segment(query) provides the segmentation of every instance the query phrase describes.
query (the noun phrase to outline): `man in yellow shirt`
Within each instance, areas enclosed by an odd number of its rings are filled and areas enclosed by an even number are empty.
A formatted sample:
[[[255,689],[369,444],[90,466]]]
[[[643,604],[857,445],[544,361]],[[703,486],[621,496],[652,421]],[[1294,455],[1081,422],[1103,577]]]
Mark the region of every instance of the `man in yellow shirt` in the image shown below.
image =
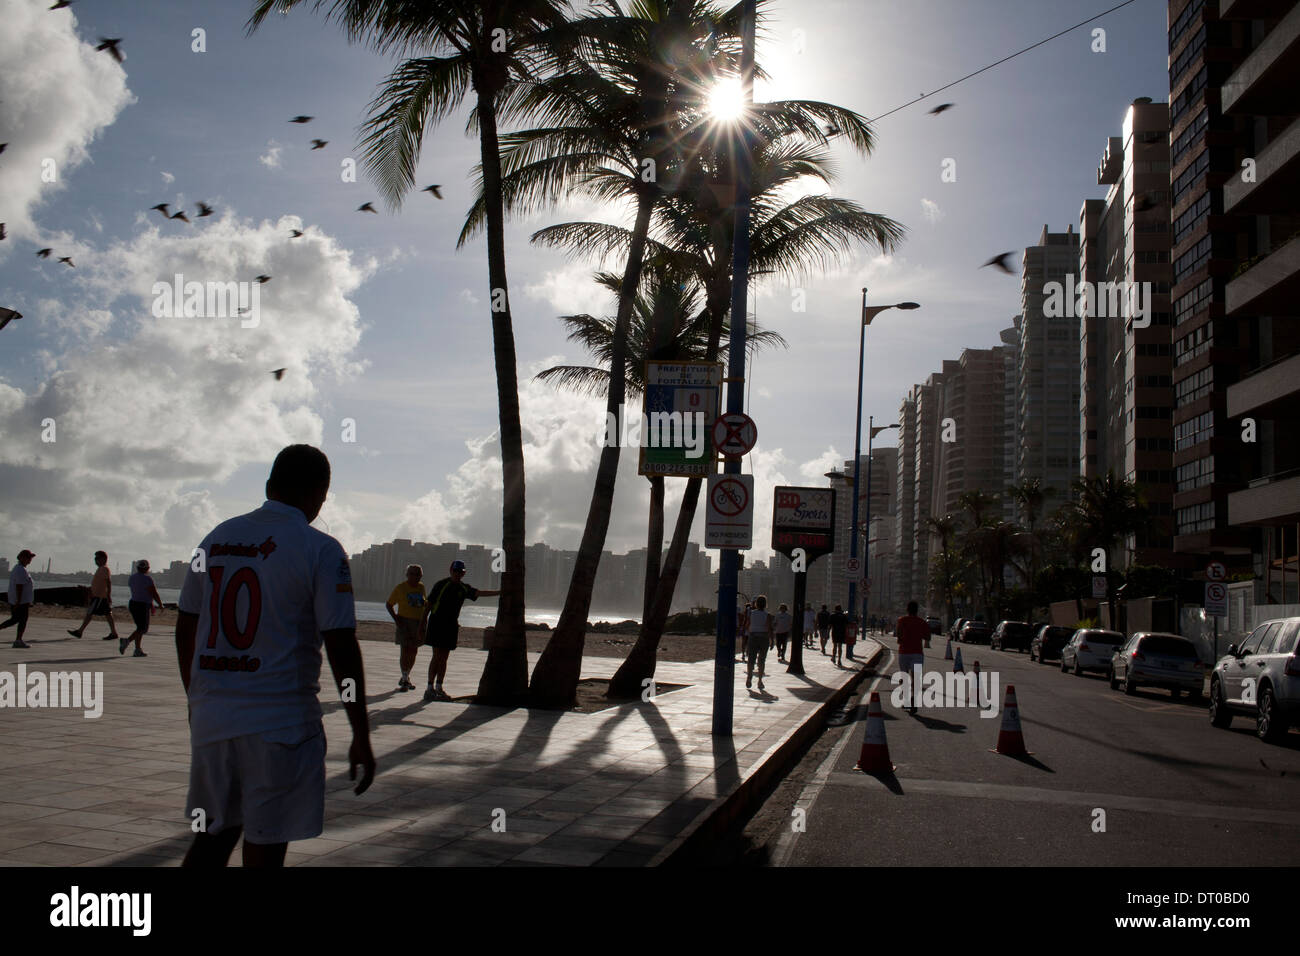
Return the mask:
[[[76,629],[69,629],[68,633],[77,638],[81,638],[92,617],[96,615],[104,615],[110,628],[110,634],[104,637],[103,640],[119,639],[111,612],[111,575],[107,565],[108,555],[103,551],[96,551],[94,557],[97,569],[93,577],[90,592],[90,602],[81,626]]]
[[[395,642],[400,648],[399,656],[401,675],[398,686],[398,691],[410,691],[416,686],[408,679],[422,641],[421,624],[425,609],[425,587],[422,582],[422,569],[420,565],[412,564],[406,568],[406,579],[394,587],[385,605],[388,612],[395,622]]]

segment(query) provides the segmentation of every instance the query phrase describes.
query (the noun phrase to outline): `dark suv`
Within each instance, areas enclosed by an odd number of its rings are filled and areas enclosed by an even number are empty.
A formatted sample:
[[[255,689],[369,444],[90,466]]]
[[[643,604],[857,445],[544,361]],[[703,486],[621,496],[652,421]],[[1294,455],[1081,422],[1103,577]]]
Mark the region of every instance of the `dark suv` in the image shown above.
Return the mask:
[[[986,622],[978,620],[967,621],[962,627],[958,638],[961,643],[989,643],[991,635],[991,628]]]
[[[1013,647],[1019,650],[1028,650],[1034,636],[1033,628],[1028,622],[1008,621],[1001,621],[993,632],[990,643],[993,650],[1002,650]]]
[[[1073,637],[1075,628],[1062,626],[1042,625],[1036,632],[1030,644],[1029,651],[1030,660],[1038,660],[1041,664],[1046,664],[1050,658],[1059,660],[1063,646]]]

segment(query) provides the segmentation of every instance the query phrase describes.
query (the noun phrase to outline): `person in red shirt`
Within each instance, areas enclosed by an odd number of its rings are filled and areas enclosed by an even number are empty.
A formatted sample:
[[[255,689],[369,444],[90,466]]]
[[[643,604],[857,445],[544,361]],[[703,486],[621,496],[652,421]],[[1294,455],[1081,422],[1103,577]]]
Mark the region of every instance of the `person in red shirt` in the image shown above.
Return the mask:
[[[917,713],[915,694],[919,692],[920,683],[913,668],[923,668],[924,658],[923,650],[925,641],[931,632],[928,623],[918,616],[919,605],[914,599],[907,604],[907,614],[898,619],[895,632],[898,639],[899,659],[899,667],[908,677],[912,695],[912,705],[909,709],[911,714]]]

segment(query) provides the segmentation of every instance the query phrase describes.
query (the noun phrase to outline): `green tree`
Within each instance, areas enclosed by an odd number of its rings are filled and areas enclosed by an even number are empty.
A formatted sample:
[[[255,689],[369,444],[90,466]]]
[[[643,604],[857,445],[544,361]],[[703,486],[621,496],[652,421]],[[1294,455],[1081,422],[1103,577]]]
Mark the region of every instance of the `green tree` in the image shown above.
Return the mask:
[[[1108,582],[1107,599],[1112,625],[1117,619],[1116,597],[1110,572],[1115,569],[1112,564],[1116,552],[1127,537],[1143,528],[1147,522],[1149,512],[1136,481],[1118,478],[1112,470],[1104,476],[1077,478],[1073,484],[1076,497],[1073,506],[1079,541],[1091,549],[1100,549],[1104,554]]]
[[[314,0],[311,6],[342,26],[350,40],[364,42],[382,53],[396,53],[406,57],[384,81],[371,104],[361,143],[365,166],[391,208],[397,208],[412,188],[425,136],[442,120],[454,114],[472,91],[474,108],[472,126],[479,134],[481,190],[479,204],[487,235],[489,304],[496,377],[503,478],[502,543],[506,561],[495,629],[496,642],[489,654],[476,699],[484,703],[511,704],[522,700],[528,686],[524,619],[525,585],[525,476],[514,335],[509,301],[504,235],[504,206],[498,125],[499,108],[512,90],[557,67],[572,49],[573,37],[565,18],[570,6],[562,0],[477,0],[473,4],[451,0]],[[285,13],[309,0],[256,0],[248,28],[251,34],[273,10]]]

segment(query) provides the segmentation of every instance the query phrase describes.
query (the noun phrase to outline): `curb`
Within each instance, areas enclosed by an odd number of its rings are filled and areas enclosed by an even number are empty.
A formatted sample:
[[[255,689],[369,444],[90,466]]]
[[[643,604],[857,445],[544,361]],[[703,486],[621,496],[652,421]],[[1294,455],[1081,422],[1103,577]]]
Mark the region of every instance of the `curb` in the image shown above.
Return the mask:
[[[801,724],[793,728],[766,752],[744,778],[738,781],[727,794],[717,798],[649,861],[648,866],[682,865],[697,847],[718,837],[742,816],[757,807],[759,796],[772,780],[788,770],[794,764],[796,757],[812,739],[823,731],[831,715],[841,709],[887,650],[881,642],[876,651],[848,681],[835,691]]]

